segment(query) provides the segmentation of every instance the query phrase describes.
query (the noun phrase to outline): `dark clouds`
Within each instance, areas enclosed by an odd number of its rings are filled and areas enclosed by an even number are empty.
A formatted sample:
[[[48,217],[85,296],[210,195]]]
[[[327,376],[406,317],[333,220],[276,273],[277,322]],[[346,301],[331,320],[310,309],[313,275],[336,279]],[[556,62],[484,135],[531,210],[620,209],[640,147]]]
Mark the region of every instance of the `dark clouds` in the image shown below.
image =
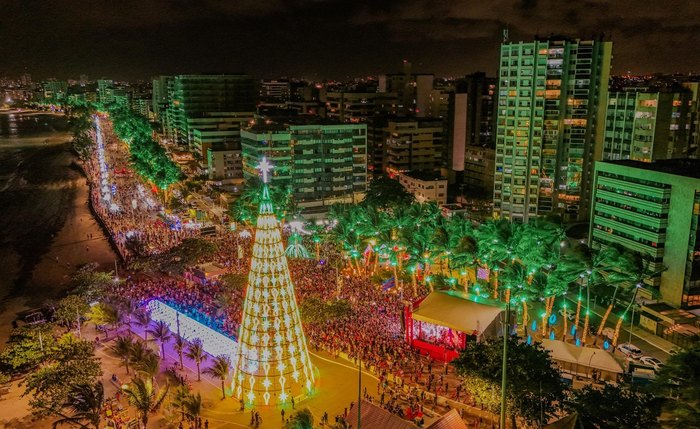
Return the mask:
[[[134,78],[160,74],[214,71],[228,72],[243,71],[262,77],[271,77],[284,74],[316,78],[355,76],[397,70],[403,58],[411,59],[421,71],[432,71],[441,75],[459,75],[478,70],[495,73],[502,29],[508,26],[511,40],[529,40],[536,34],[565,34],[586,37],[604,33],[613,39],[614,72],[677,72],[700,71],[700,1],[578,0],[465,0],[461,1],[435,0],[133,0],[108,1],[88,0],[0,0],[0,74],[17,74],[26,70],[38,76],[76,76],[82,72],[95,76]]]

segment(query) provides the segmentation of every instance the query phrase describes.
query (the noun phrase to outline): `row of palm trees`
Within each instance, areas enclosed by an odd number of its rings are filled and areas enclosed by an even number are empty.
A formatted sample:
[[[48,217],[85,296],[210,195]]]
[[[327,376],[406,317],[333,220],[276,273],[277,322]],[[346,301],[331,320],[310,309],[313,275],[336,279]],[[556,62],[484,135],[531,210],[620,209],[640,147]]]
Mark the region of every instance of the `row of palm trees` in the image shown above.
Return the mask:
[[[180,369],[184,369],[183,358],[186,357],[196,364],[198,381],[200,381],[202,372],[221,380],[222,399],[226,399],[225,382],[231,370],[231,364],[228,356],[220,356],[213,358],[211,366],[202,371],[201,366],[209,357],[204,350],[201,340],[197,339],[190,342],[185,341],[183,337],[170,331],[168,325],[162,321],[151,322],[149,311],[141,309],[135,311],[131,317],[124,321],[129,328],[129,334],[116,337],[110,349],[120,360],[128,375],[133,372],[134,376],[129,384],[122,388],[136,410],[143,425],[147,425],[149,415],[159,409],[167,396],[169,385],[158,388],[155,377],[160,371],[160,359],[165,357],[165,345],[172,340],[174,349],[178,355]],[[179,386],[175,391],[170,401],[172,408],[181,414],[183,420],[196,421],[200,414],[202,406],[201,394],[190,392],[188,386]],[[131,335],[131,324],[135,324],[143,328],[144,339],[134,339]],[[110,314],[116,310],[110,304],[99,304],[92,307],[103,306],[95,313],[100,314]],[[153,340],[160,345],[160,355],[147,344]],[[115,320],[112,316],[106,320]]]
[[[630,299],[616,326],[615,344],[623,320],[634,302],[638,290],[647,280],[660,274],[660,270],[652,270],[649,258],[612,245],[596,250],[579,243],[572,248],[561,224],[555,220],[537,219],[525,224],[493,219],[478,225],[458,216],[444,217],[436,204],[414,204],[383,209],[365,205],[334,205],[329,215],[334,224],[333,229],[322,235],[344,253],[348,268],[361,275],[374,275],[383,269],[393,273],[397,280],[410,277],[414,296],[418,295],[419,277],[430,291],[440,283],[453,288],[460,286],[467,293],[504,301],[518,306],[524,332],[527,332],[529,306],[534,302],[544,302],[541,326],[543,336],[548,332],[547,326],[556,298],[571,292],[577,292],[576,308],[566,311],[575,312],[574,325],[577,332],[581,318],[584,326],[580,336],[582,344],[588,341],[591,289],[612,295],[612,299],[596,333],[600,334],[616,302],[625,291]]]

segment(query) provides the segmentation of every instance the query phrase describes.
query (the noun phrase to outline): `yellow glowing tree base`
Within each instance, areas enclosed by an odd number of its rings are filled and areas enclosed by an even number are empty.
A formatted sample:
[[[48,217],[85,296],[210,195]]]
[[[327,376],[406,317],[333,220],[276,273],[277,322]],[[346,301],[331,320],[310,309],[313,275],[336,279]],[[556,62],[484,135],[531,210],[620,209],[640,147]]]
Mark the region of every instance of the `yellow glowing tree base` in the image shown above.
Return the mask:
[[[233,395],[251,405],[271,405],[289,403],[292,397],[311,394],[315,381],[286,258],[279,223],[274,215],[267,185],[265,183],[257,223],[251,264],[238,339],[239,345],[235,357],[232,386]]]

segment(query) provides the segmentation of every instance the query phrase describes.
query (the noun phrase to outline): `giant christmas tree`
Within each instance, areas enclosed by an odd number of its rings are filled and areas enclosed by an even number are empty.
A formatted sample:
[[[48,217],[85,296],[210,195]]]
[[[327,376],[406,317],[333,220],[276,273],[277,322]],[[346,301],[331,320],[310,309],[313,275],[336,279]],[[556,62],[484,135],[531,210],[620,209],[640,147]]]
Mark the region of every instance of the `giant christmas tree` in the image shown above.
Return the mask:
[[[251,405],[265,405],[284,404],[299,395],[311,393],[314,386],[314,377],[286,258],[280,227],[270,199],[267,179],[271,166],[264,157],[259,166],[263,176],[263,188],[252,254],[252,258],[238,339],[240,345],[235,355],[233,384],[233,395]]]

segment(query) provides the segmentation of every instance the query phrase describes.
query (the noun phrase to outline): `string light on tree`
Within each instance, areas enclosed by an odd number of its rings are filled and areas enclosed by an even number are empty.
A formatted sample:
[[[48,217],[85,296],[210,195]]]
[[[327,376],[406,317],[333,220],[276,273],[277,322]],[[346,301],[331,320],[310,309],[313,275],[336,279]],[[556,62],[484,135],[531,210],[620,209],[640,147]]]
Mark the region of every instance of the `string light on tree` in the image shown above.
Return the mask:
[[[285,254],[280,225],[275,215],[269,193],[268,182],[272,166],[264,156],[258,167],[262,174],[263,188],[252,254],[251,265],[239,332],[239,346],[234,359],[233,395],[253,406],[283,404],[295,396],[310,394],[313,390],[315,382],[305,337]]]

